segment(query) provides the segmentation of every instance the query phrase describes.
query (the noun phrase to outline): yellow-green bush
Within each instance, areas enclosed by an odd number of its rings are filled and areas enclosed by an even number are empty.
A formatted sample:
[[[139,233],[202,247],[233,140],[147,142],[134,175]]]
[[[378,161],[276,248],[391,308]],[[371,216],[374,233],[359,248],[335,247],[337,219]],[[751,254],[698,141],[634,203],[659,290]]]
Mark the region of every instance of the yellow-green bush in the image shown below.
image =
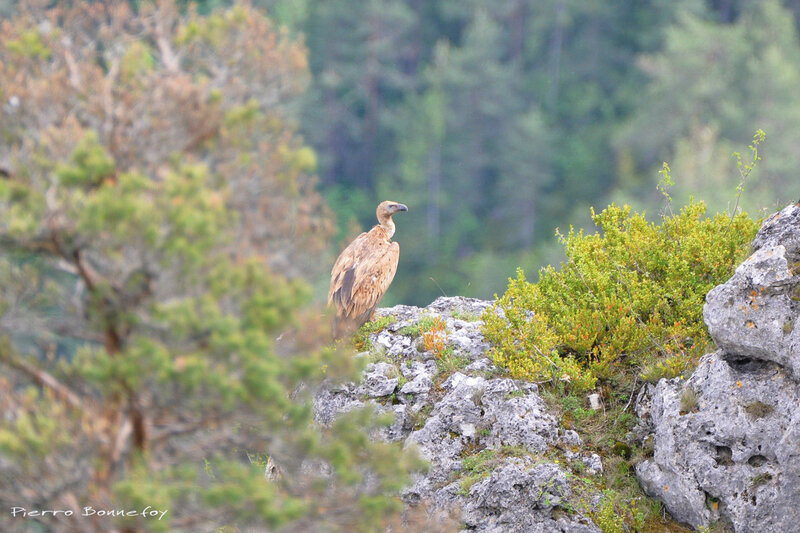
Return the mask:
[[[705,218],[705,204],[692,202],[678,214],[661,216],[660,224],[648,222],[643,215],[613,204],[599,214],[592,211],[592,219],[601,231],[590,235],[570,229],[569,235],[559,237],[565,248],[567,259],[559,271],[550,266],[541,270],[537,284],[528,282],[523,271],[518,269],[518,279],[510,279],[507,291],[484,316],[484,333],[493,345],[492,355],[496,363],[509,369],[513,376],[538,381],[564,380],[580,391],[592,388],[598,378],[608,378],[618,370],[649,368],[649,374],[674,375],[693,365],[711,343],[702,318],[703,299],[710,289],[729,278],[736,266],[749,252],[749,244],[757,230],[757,222],[742,213],[732,219],[724,213]]]

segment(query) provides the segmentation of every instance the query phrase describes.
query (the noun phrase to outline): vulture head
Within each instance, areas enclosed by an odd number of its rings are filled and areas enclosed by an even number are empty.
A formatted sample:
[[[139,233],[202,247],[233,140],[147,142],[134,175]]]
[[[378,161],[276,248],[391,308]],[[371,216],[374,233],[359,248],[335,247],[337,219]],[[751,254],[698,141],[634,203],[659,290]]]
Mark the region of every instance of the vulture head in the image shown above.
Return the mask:
[[[379,221],[382,222],[396,213],[402,211],[408,211],[407,206],[403,204],[387,200],[382,202],[378,205],[376,213]]]
[[[395,230],[395,226],[392,217],[395,214],[402,211],[409,211],[406,205],[396,202],[387,200],[380,203],[377,208],[376,213],[378,221],[387,233],[390,239],[393,235]]]

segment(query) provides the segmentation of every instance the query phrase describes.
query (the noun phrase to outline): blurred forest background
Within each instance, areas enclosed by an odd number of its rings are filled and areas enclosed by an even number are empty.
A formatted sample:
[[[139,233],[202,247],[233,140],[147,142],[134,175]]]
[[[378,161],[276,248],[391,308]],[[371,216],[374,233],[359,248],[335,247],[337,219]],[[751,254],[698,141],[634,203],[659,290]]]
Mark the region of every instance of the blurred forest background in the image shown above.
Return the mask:
[[[383,304],[426,304],[442,293],[488,298],[501,291],[518,265],[530,272],[561,259],[554,234],[557,228],[589,225],[589,207],[626,202],[655,215],[661,198],[655,187],[661,162],[669,161],[677,184],[672,195],[679,206],[691,196],[707,202],[710,213],[731,208],[739,179],[732,152],[745,151],[755,129],[763,128],[768,136],[764,161],[746,188],[742,206],[754,216],[793,199],[798,190],[788,187],[800,163],[797,134],[800,129],[800,44],[797,31],[800,1],[670,0],[585,2],[572,0],[252,0],[307,46],[310,71],[307,90],[288,106],[313,154],[321,192],[336,216],[338,230],[324,263],[326,267],[351,237],[374,224],[374,207],[385,198],[409,204],[410,214],[401,220],[396,238],[401,244],[401,268]],[[202,14],[233,3],[227,0],[206,0],[196,4]],[[316,293],[325,296],[325,274],[316,277]],[[2,0],[0,13],[11,13],[15,1]]]
[[[797,30],[800,1],[672,0],[586,2],[570,0],[438,0],[264,0],[256,2],[307,42],[312,80],[296,111],[302,133],[317,154],[321,190],[338,217],[340,239],[374,224],[374,206],[386,197],[409,204],[411,212],[398,223],[402,263],[385,302],[424,305],[443,292],[487,298],[502,290],[518,265],[529,271],[560,260],[554,229],[589,225],[589,207],[625,202],[656,215],[661,198],[655,187],[662,161],[669,161],[677,184],[672,194],[679,206],[691,196],[706,201],[711,212],[732,208],[739,178],[732,152],[745,150],[756,127],[769,134],[763,164],[746,188],[743,205],[753,216],[794,199],[798,189],[790,186],[800,166],[800,99],[800,47]]]
[[[655,187],[662,162],[669,161],[677,184],[671,196],[681,206],[691,196],[706,202],[711,213],[732,208],[739,179],[733,152],[744,152],[757,127],[768,132],[764,161],[746,188],[742,207],[755,216],[797,198],[797,187],[790,187],[800,165],[800,98],[800,47],[797,30],[800,1],[682,0],[619,1],[531,0],[261,0],[256,2],[307,43],[312,79],[296,110],[302,134],[317,154],[321,190],[337,216],[340,240],[374,224],[374,205],[387,198],[408,203],[411,212],[400,221],[396,238],[401,244],[401,267],[384,303],[426,304],[442,293],[488,298],[502,290],[518,265],[529,271],[560,260],[554,229],[589,225],[589,207],[626,202],[657,215],[661,198]],[[208,10],[221,2],[200,4]]]
[[[307,39],[313,81],[301,107],[302,132],[317,152],[323,191],[343,228],[354,215],[362,226],[372,223],[372,205],[387,196],[408,203],[411,212],[400,221],[396,238],[401,244],[401,264],[387,303],[426,304],[441,292],[487,298],[505,289],[505,281],[518,265],[533,273],[539,266],[556,261],[554,229],[588,225],[589,207],[626,202],[656,214],[660,197],[655,188],[662,161],[670,161],[677,184],[673,196],[679,205],[691,195],[708,203],[711,212],[729,207],[739,179],[731,153],[744,150],[758,126],[770,135],[762,168],[747,188],[744,205],[747,210],[771,209],[798,191],[787,189],[799,166],[800,103],[796,97],[800,71],[800,51],[796,27],[800,2],[755,2],[691,0],[590,2],[563,0],[471,1],[309,1],[289,15],[285,6],[303,4],[295,1],[268,6]]]

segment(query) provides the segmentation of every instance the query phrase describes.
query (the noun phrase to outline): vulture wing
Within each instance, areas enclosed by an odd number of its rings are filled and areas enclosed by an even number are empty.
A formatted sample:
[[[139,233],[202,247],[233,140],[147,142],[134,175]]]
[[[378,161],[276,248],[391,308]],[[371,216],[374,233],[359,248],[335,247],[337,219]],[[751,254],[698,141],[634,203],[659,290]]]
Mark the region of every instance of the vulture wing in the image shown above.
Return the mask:
[[[337,310],[337,322],[344,321],[358,327],[369,319],[392,281],[397,269],[399,254],[399,244],[388,240],[384,231],[379,225],[371,230],[358,236],[341,254],[333,267],[328,302],[334,304]]]
[[[331,281],[328,298],[328,304],[334,304],[337,310],[343,309],[352,296],[352,292],[355,280],[355,271],[358,264],[358,259],[364,252],[366,248],[367,232],[363,232],[357,237],[341,252],[334,265],[331,272]]]

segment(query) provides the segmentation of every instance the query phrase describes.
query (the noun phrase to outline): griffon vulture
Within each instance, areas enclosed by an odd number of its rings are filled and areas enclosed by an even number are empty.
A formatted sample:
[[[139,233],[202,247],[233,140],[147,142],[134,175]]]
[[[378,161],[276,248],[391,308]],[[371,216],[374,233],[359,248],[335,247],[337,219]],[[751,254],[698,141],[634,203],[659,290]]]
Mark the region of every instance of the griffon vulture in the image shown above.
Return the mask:
[[[399,256],[399,244],[391,241],[396,228],[391,216],[399,212],[408,210],[406,205],[390,201],[383,201],[377,208],[376,214],[379,224],[373,227],[370,231],[362,233],[349,244],[340,255],[332,268],[328,304],[336,306],[336,314],[333,328],[334,338],[338,339],[353,332],[370,319],[378,304],[391,283],[396,272]]]

